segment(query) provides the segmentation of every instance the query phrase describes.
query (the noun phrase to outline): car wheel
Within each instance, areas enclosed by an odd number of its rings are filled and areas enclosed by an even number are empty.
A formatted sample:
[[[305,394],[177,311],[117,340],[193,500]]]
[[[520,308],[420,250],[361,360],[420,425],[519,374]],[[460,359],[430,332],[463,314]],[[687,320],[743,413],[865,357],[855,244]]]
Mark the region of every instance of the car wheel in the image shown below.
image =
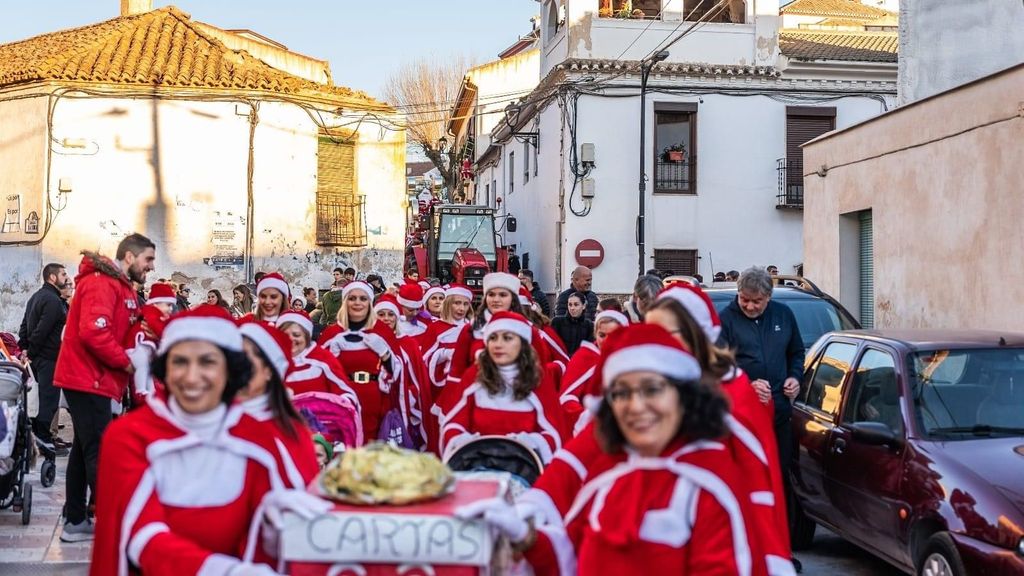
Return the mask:
[[[945,532],[940,532],[930,538],[917,573],[921,576],[965,576],[966,572],[961,558],[950,536]]]
[[[811,545],[813,541],[816,529],[816,522],[806,515],[798,501],[793,497],[789,509],[790,537],[792,550],[796,551],[808,549]]]

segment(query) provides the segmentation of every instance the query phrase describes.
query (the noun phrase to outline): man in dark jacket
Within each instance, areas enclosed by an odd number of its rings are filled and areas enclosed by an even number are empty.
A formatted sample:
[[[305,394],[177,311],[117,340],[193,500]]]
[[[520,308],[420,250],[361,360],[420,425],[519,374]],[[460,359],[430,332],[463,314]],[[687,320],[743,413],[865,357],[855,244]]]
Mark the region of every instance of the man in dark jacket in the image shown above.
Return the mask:
[[[116,261],[92,252],[85,252],[75,279],[77,291],[67,316],[67,326],[54,377],[54,385],[63,390],[74,428],[74,439],[68,461],[65,514],[66,520],[60,539],[65,542],[87,541],[93,538],[93,526],[87,520],[87,490],[95,495],[99,446],[104,432],[112,417],[111,400],[122,401],[134,369],[123,345],[127,332],[139,317],[139,309],[132,282],[145,283],[146,274],[153,269],[155,246],[151,240],[139,234],[131,234],[121,241],[116,251]]]
[[[61,343],[61,335],[66,319],[66,310],[61,295],[61,289],[69,282],[65,266],[57,263],[49,263],[43,269],[43,286],[30,297],[19,331],[19,345],[25,352],[30,361],[38,385],[39,411],[32,424],[34,434],[41,449],[50,455],[55,455],[57,451],[50,429],[51,423],[59,407],[60,390],[54,387],[53,378]]]
[[[592,272],[588,267],[580,266],[573,271],[571,278],[571,286],[559,294],[556,303],[555,316],[564,316],[568,314],[567,304],[569,296],[575,293],[579,293],[586,298],[586,303],[585,316],[587,320],[594,321],[596,314],[599,300],[596,294],[591,291],[592,281]]]
[[[762,268],[749,268],[740,275],[737,285],[737,297],[720,315],[722,329],[718,344],[734,351],[738,366],[747,374],[761,401],[767,403],[771,399],[774,403],[774,429],[787,498],[791,498],[787,471],[792,459],[791,402],[799,393],[805,352],[798,325],[791,309],[783,304],[771,301],[774,279]]]
[[[534,301],[541,309],[542,313],[546,316],[551,317],[551,307],[547,295],[540,288],[534,280],[534,273],[528,269],[520,269],[518,273],[518,277],[522,285],[529,291]]]

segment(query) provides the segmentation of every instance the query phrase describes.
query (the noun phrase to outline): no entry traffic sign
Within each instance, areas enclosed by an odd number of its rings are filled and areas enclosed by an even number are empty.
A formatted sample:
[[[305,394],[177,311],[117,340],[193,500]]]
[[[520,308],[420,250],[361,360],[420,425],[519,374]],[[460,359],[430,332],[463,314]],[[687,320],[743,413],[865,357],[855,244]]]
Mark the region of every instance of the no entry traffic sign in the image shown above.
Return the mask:
[[[592,239],[585,239],[578,244],[575,250],[575,257],[578,264],[593,269],[600,265],[604,258],[604,249],[599,241]]]

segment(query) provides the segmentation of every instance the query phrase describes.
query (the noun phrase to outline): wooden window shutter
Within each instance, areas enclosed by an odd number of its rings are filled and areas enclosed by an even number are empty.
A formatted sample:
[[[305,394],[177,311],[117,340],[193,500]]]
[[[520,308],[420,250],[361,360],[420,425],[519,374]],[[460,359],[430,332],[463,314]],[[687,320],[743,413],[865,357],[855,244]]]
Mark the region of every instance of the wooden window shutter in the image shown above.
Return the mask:
[[[803,181],[803,151],[801,147],[805,143],[834,129],[835,125],[835,108],[789,107],[787,113],[786,150],[787,186],[798,186],[802,191]]]
[[[336,246],[359,247],[366,245],[365,210],[364,197],[357,195],[355,189],[355,145],[342,138],[321,134],[318,143],[316,208],[316,218],[317,244],[323,246]]]

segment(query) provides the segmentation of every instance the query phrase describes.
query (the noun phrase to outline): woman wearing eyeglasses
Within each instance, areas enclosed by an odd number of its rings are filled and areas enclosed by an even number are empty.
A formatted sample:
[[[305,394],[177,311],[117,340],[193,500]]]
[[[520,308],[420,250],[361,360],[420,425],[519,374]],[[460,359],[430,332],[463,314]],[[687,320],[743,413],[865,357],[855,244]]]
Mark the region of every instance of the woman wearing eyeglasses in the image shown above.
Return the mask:
[[[719,439],[725,432],[726,402],[711,379],[703,378],[699,362],[672,336],[659,326],[639,325],[620,329],[608,338],[600,368],[606,391],[593,426],[599,440],[592,453],[578,457],[566,450],[558,454],[534,486],[514,507],[496,498],[457,509],[459,517],[480,517],[509,539],[537,574],[676,574],[749,575],[752,568],[744,521],[733,487],[738,483],[738,472]]]

